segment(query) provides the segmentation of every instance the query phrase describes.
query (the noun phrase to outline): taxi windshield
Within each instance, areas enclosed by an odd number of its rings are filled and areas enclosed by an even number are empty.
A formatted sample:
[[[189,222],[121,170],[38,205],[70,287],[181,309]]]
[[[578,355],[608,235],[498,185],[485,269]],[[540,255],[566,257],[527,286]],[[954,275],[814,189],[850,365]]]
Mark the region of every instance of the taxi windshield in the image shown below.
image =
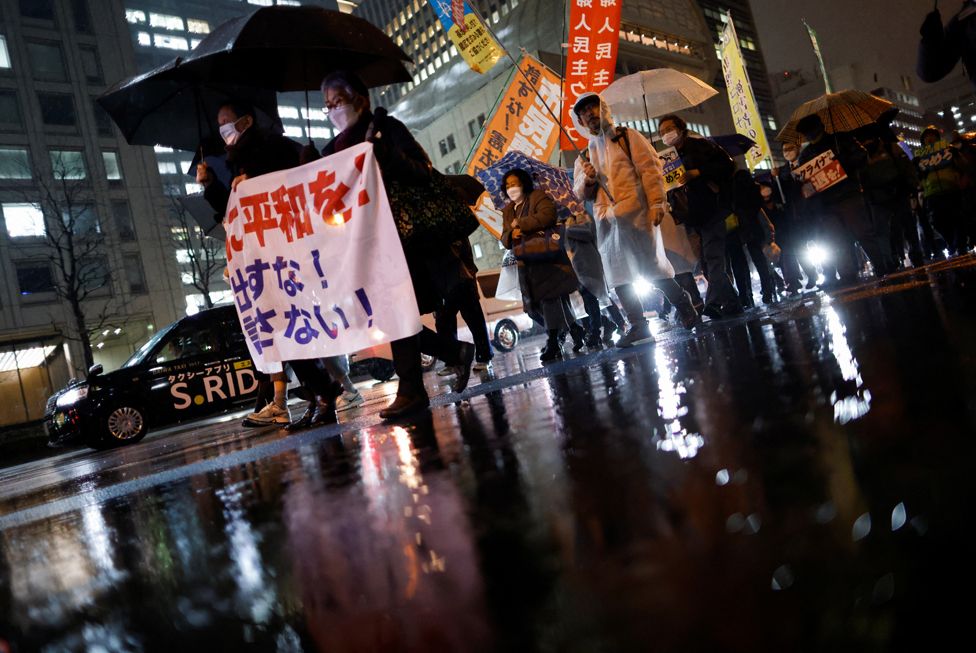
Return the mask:
[[[126,368],[134,367],[144,362],[147,356],[158,344],[162,340],[171,332],[177,323],[172,323],[158,332],[135,352],[130,357],[121,367]]]

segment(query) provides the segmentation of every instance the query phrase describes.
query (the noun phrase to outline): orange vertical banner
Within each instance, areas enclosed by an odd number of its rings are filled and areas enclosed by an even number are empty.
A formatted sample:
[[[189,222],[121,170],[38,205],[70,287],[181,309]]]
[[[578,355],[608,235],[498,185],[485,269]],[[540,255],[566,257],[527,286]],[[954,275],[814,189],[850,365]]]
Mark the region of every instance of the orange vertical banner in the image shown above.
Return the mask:
[[[586,146],[587,138],[577,133],[571,115],[572,108],[579,96],[586,92],[600,92],[613,81],[618,50],[622,0],[571,0],[567,55],[563,75],[563,108],[561,120],[564,129],[580,149]],[[561,150],[572,150],[574,145],[564,133],[560,135]]]

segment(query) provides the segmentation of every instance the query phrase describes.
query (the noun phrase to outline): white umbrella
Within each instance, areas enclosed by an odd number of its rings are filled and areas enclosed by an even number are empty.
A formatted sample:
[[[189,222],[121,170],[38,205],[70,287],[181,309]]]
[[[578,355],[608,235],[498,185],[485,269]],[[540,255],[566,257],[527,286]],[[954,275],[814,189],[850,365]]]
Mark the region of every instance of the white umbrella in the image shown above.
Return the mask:
[[[599,94],[610,106],[615,120],[630,121],[644,120],[688,109],[698,105],[718,94],[717,90],[693,76],[670,68],[661,68],[642,71],[618,79]]]

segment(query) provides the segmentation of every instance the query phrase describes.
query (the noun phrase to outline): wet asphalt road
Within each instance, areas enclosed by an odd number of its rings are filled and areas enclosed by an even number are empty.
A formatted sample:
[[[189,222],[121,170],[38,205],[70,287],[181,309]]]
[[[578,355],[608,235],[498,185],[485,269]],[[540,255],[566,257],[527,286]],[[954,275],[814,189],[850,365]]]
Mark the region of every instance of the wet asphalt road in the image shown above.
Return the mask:
[[[235,416],[151,435],[139,446],[104,452],[78,450],[0,471],[0,641],[17,651],[845,651],[948,650],[949,637],[968,636],[973,599],[973,473],[976,425],[976,260],[970,256],[830,295],[814,293],[691,334],[659,323],[656,345],[586,354],[541,370],[536,341],[496,360],[496,375],[462,395],[439,396],[431,414],[410,424],[386,425],[376,417],[393,385],[370,389],[370,402],[335,426],[290,436],[279,430],[244,431]]]

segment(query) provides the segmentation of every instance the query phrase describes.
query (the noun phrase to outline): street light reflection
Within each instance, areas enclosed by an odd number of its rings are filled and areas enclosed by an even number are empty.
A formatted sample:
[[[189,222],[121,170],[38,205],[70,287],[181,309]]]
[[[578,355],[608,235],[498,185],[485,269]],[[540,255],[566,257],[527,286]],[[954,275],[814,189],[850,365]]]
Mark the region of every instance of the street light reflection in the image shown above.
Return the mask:
[[[693,458],[704,444],[704,439],[700,434],[692,433],[682,426],[680,419],[688,414],[688,408],[682,405],[681,396],[686,391],[683,385],[674,382],[668,358],[663,348],[654,348],[655,364],[658,374],[659,395],[658,404],[658,414],[664,420],[666,432],[656,444],[658,451],[673,452],[683,459]]]

